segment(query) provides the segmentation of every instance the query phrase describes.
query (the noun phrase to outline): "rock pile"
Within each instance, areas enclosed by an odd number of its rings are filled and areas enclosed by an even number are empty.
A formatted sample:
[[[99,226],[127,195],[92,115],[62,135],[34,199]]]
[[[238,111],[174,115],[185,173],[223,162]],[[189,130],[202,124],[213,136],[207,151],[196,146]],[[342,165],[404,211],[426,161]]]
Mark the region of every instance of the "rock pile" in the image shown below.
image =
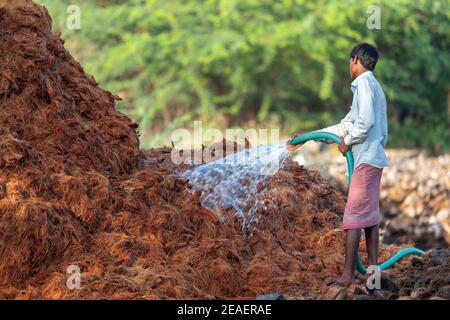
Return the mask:
[[[419,245],[425,247],[431,247],[437,243],[444,244],[444,238],[450,245],[450,154],[442,155],[438,157],[430,157],[422,153],[406,156],[391,156],[391,166],[386,169],[383,179],[381,197],[382,208],[386,221],[386,237],[392,240],[412,239]]]

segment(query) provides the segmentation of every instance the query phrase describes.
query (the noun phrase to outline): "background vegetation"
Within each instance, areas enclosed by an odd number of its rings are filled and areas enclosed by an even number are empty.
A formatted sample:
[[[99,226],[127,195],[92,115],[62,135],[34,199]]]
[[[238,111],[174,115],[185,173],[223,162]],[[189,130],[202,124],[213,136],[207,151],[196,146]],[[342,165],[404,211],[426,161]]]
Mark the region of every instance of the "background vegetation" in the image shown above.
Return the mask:
[[[348,72],[348,55],[354,45],[363,41],[374,43],[379,49],[381,58],[375,72],[388,97],[390,124],[389,147],[412,147],[427,148],[436,153],[450,151],[449,108],[450,77],[449,66],[450,9],[448,0],[380,0],[376,3],[381,9],[381,30],[369,30],[365,23],[370,14],[366,11],[373,1],[243,0],[102,0],[69,1],[65,0],[37,0],[48,8],[54,19],[54,29],[62,32],[70,51],[103,86],[122,97],[119,107],[140,123],[145,146],[168,143],[167,136],[174,128],[189,127],[193,120],[203,120],[205,125],[222,128],[236,126],[281,127],[285,136],[297,131],[307,131],[323,127],[338,121],[346,112],[351,100]],[[81,11],[81,30],[69,30],[66,26],[68,4],[80,5]]]

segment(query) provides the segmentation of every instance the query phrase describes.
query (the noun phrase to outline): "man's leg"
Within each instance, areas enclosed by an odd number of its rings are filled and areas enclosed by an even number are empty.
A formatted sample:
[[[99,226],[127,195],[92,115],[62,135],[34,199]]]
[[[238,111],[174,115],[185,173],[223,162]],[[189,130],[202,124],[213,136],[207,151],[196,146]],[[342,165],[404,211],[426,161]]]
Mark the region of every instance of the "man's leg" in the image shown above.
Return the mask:
[[[359,243],[361,235],[361,229],[354,229],[352,230],[346,230],[346,240],[345,257],[344,270],[341,279],[344,283],[349,283],[353,281],[355,277],[354,270],[354,266],[356,257],[359,247]]]
[[[378,224],[376,225],[371,227],[365,228],[365,234],[366,244],[368,256],[368,264],[371,265],[378,265],[378,259],[379,237],[379,228]]]

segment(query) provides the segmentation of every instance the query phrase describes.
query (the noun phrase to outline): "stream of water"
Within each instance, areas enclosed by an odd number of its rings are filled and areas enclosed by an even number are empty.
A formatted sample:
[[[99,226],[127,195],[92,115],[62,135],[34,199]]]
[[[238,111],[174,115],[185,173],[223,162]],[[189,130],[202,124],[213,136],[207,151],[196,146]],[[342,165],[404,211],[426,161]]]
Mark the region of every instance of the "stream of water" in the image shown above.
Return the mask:
[[[190,181],[194,191],[201,191],[201,204],[206,208],[217,214],[218,216],[223,217],[222,213],[229,210],[233,210],[236,214],[243,218],[243,226],[247,231],[258,222],[258,218],[255,213],[256,210],[264,206],[263,197],[266,191],[271,178],[282,166],[289,154],[285,146],[285,141],[280,143],[258,146],[246,149],[209,163],[200,165],[196,167],[192,170],[186,171],[182,174]]]

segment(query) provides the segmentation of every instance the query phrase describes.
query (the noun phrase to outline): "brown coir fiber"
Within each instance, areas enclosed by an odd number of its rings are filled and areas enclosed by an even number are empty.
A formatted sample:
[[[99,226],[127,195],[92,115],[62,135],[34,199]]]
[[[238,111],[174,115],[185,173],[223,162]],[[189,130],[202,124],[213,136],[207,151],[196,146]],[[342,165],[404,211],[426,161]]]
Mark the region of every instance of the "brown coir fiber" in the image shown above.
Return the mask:
[[[51,19],[46,9],[27,1],[10,1],[2,0],[0,4],[0,99],[1,103],[0,114],[0,128],[27,142],[37,151],[44,152],[53,169],[60,170],[72,166],[114,174],[130,173],[137,168],[141,155],[135,123],[115,109],[114,102],[117,98],[110,93],[99,88],[94,79],[84,73],[82,68],[65,49],[60,35],[51,32]]]
[[[272,178],[265,200],[270,209],[258,212],[261,218],[253,237],[242,237],[241,221],[231,213],[226,222],[221,222],[214,214],[200,206],[199,195],[189,193],[189,184],[177,174],[177,167],[170,162],[170,148],[158,149],[145,153],[140,150],[136,127],[131,120],[115,109],[115,96],[101,89],[64,48],[60,35],[51,32],[51,20],[46,9],[29,1],[0,1],[0,298],[65,298],[142,298],[147,299],[170,298],[238,298],[276,291],[292,296],[317,297],[326,279],[339,273],[342,267],[343,233],[339,228],[344,205],[344,196],[323,182],[317,172],[307,170],[292,162]],[[81,289],[70,290],[66,285],[67,268],[76,264],[81,270]],[[387,256],[393,249],[383,248],[382,255]]]

